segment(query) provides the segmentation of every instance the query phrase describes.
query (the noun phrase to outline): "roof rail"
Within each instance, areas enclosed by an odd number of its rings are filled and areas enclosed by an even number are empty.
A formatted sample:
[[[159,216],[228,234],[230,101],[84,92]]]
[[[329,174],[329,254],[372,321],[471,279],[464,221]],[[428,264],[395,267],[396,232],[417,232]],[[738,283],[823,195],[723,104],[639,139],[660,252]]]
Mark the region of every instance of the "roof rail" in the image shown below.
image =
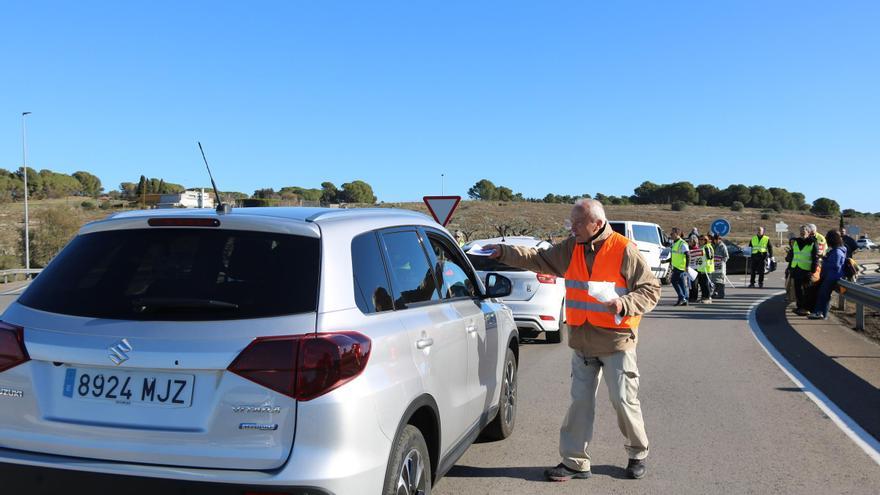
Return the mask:
[[[430,218],[423,213],[411,210],[392,208],[353,208],[349,209],[330,209],[318,212],[304,219],[309,222],[315,222],[319,220],[331,220],[335,218],[350,218],[353,216],[366,216],[372,214],[380,213],[388,215],[401,216],[407,216],[416,217],[421,219]]]

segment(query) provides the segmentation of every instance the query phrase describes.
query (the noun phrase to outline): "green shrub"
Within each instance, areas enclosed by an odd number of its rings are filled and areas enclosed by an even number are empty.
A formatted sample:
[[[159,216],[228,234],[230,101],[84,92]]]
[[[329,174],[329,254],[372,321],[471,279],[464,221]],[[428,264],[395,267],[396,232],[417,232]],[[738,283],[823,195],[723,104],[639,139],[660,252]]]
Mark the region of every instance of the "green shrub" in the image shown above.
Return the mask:
[[[738,201],[734,201],[731,206],[731,210],[734,211],[741,211],[744,209],[744,205],[742,202]]]
[[[10,255],[0,255],[0,270],[12,269],[17,268],[23,268],[22,256]],[[2,283],[2,279],[0,279],[0,283]]]
[[[672,212],[673,211],[684,211],[688,204],[683,201],[674,201],[671,205]]]
[[[262,207],[277,206],[279,201],[277,199],[261,198],[248,198],[246,199],[241,199],[240,201],[242,207]]]
[[[112,206],[111,202],[109,201],[101,201],[98,207],[102,210],[107,210],[111,208]]]
[[[96,209],[96,205],[94,202],[90,201],[83,201],[80,206],[85,210],[92,210]]]
[[[771,217],[769,213],[762,213],[761,215],[761,219],[764,220],[769,220]]]
[[[30,229],[30,251],[32,267],[45,267],[49,262],[75,235],[84,222],[79,213],[75,210],[60,206],[39,210],[31,216],[33,224]],[[20,228],[20,241],[23,251],[24,239],[24,229]]]

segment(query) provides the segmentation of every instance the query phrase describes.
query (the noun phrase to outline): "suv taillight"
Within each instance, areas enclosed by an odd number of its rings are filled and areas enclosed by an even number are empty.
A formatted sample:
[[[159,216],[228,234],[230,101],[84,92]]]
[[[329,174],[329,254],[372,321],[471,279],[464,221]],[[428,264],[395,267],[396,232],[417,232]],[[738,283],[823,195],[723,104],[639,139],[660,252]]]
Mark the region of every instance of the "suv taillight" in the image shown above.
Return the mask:
[[[2,322],[0,322],[0,372],[2,372],[26,362],[30,359],[24,343],[23,332],[23,328]]]
[[[555,284],[557,279],[557,277],[553,275],[545,274],[539,274],[541,273],[537,274],[537,279],[540,283],[551,284]]]
[[[357,332],[336,332],[291,336],[258,338],[245,348],[227,369],[232,372],[256,383],[300,401],[307,401],[328,393],[358,376],[365,368],[370,355],[371,343],[369,338]]]

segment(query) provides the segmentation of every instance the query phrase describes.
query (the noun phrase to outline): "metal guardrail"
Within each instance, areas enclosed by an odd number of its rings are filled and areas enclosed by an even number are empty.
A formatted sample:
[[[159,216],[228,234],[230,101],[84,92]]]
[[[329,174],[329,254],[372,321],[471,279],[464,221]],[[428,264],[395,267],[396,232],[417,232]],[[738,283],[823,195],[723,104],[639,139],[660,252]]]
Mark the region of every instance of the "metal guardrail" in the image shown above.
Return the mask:
[[[868,287],[844,280],[839,280],[838,285],[840,288],[840,308],[844,310],[847,299],[856,304],[856,329],[862,331],[865,329],[865,306],[880,309],[880,290]]]
[[[43,269],[11,269],[0,271],[0,279],[2,279],[2,283],[8,283],[11,276],[13,282],[15,281],[18,275],[25,275],[25,279],[30,278],[31,275],[35,275],[40,273]]]

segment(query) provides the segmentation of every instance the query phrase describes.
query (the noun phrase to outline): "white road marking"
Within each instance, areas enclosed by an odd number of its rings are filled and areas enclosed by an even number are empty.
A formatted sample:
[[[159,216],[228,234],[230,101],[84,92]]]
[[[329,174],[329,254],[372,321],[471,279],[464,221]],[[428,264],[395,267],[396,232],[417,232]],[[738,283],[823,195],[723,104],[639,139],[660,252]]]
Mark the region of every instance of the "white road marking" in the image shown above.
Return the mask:
[[[880,466],[880,441],[874,438],[860,426],[796,369],[770,342],[758,324],[756,317],[757,307],[762,303],[775,296],[782,294],[786,291],[779,291],[753,303],[749,308],[748,319],[753,336],[776,364],[820,409],[825,414],[858,446],[873,460]]]

